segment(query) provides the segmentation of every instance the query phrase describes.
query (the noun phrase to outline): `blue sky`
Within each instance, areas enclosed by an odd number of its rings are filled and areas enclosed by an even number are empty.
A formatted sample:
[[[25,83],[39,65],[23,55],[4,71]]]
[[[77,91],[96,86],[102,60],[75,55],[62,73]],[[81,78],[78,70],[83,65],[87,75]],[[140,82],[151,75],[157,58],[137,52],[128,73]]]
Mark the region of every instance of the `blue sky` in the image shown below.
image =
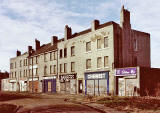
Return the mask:
[[[51,41],[51,36],[56,35],[60,38],[62,38],[64,34],[64,27],[66,24],[72,27],[73,32],[78,32],[88,28],[91,26],[91,20],[98,19],[102,23],[109,21],[114,21],[119,23],[120,19],[120,10],[123,3],[127,9],[131,12],[131,22],[132,28],[143,31],[151,33],[151,61],[152,67],[160,67],[160,54],[159,50],[160,46],[160,21],[159,23],[160,17],[159,13],[160,11],[160,1],[158,0],[115,0],[0,0],[0,59],[0,70],[5,72],[5,70],[9,71],[9,59],[16,56],[16,51],[17,49],[23,52],[27,51],[27,46],[31,44],[34,48],[34,42],[35,38],[41,41],[41,44],[47,43]]]

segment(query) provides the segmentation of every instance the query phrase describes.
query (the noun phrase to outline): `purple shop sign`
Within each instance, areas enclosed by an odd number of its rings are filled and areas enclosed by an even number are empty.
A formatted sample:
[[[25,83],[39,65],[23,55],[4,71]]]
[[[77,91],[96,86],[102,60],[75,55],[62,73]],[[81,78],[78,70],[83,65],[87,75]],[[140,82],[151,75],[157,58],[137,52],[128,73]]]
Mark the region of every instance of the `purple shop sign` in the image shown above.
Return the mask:
[[[130,76],[138,74],[137,73],[137,68],[136,67],[134,68],[126,68],[116,69],[115,72],[115,76]]]

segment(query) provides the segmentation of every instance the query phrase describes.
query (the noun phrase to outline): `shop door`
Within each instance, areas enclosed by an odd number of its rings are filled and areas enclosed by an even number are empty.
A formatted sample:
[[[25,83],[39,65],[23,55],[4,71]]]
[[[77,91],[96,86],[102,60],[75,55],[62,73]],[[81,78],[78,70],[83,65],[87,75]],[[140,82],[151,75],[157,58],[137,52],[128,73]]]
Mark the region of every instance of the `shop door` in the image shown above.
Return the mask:
[[[106,79],[104,80],[99,80],[99,93],[102,94],[107,94],[107,80]]]
[[[66,91],[65,84],[66,83],[60,83],[60,89],[61,93],[64,93]]]
[[[82,80],[78,80],[78,92],[81,93],[82,93],[83,87]]]
[[[99,81],[97,80],[95,80],[95,95],[98,95],[99,93]]]
[[[76,80],[75,79],[71,79],[70,82],[70,94],[76,94]]]
[[[136,79],[126,79],[126,96],[136,96],[137,95],[136,88],[137,88],[136,84],[136,82],[137,84]]]
[[[119,89],[118,94],[120,96],[125,96],[125,79],[123,78],[119,78],[118,81],[118,91]]]
[[[52,92],[55,93],[56,93],[56,79],[53,79],[52,82]]]
[[[87,80],[87,94],[93,95],[94,93],[94,80]]]
[[[66,88],[66,93],[70,93],[70,82],[65,82]]]
[[[51,92],[51,81],[48,81],[48,92]]]

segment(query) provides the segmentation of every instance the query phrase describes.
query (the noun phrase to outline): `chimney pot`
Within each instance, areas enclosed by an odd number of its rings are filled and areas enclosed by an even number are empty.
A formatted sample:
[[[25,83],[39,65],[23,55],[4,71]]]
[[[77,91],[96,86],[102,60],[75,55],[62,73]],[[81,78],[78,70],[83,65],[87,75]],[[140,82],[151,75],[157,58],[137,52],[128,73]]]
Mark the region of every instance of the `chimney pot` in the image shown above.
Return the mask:
[[[69,39],[72,35],[72,30],[70,26],[69,28],[67,24],[65,27],[65,34],[64,38],[65,40]]]
[[[91,25],[92,31],[94,31],[98,28],[99,24],[99,20],[94,20],[92,23],[92,27]]]
[[[40,47],[40,41],[36,39],[35,40],[35,45],[37,47],[35,47],[37,51]]]
[[[51,41],[51,45],[53,45],[57,43],[58,41],[58,37],[56,36],[52,36]]]
[[[17,55],[17,57],[21,55],[21,51],[17,50],[16,57]]]

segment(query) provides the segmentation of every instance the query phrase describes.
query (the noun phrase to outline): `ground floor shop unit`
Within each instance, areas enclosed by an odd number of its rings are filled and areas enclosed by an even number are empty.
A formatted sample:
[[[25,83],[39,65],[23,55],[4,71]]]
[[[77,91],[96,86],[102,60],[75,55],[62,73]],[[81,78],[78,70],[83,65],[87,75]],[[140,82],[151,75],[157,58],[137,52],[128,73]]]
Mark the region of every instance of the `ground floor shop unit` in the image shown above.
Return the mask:
[[[77,81],[76,77],[77,79],[77,74],[66,74],[64,75],[59,75],[60,87],[60,91],[61,93],[65,93],[76,94],[77,92],[77,86],[76,88],[77,84],[76,86]]]
[[[26,92],[27,90],[27,79],[25,80],[19,80],[19,84],[18,82],[19,85],[19,88],[20,92]]]
[[[128,67],[124,68],[119,68],[115,69],[115,74],[116,82],[115,80],[116,86],[116,94],[120,96],[149,96],[147,95],[155,96],[158,89],[159,88],[160,90],[160,69],[153,68],[139,67]]]
[[[56,76],[51,76],[53,77],[43,77],[42,84],[42,88],[43,86],[42,91],[42,92],[47,93],[47,92],[50,93],[56,93]]]
[[[33,92],[37,93],[41,91],[39,89],[40,87],[39,86],[40,82],[38,78],[32,78],[34,79],[30,78],[28,82],[29,92]]]
[[[101,71],[97,72],[89,72],[85,73],[85,94],[88,95],[86,94],[92,95],[96,95],[109,94],[109,71]]]

